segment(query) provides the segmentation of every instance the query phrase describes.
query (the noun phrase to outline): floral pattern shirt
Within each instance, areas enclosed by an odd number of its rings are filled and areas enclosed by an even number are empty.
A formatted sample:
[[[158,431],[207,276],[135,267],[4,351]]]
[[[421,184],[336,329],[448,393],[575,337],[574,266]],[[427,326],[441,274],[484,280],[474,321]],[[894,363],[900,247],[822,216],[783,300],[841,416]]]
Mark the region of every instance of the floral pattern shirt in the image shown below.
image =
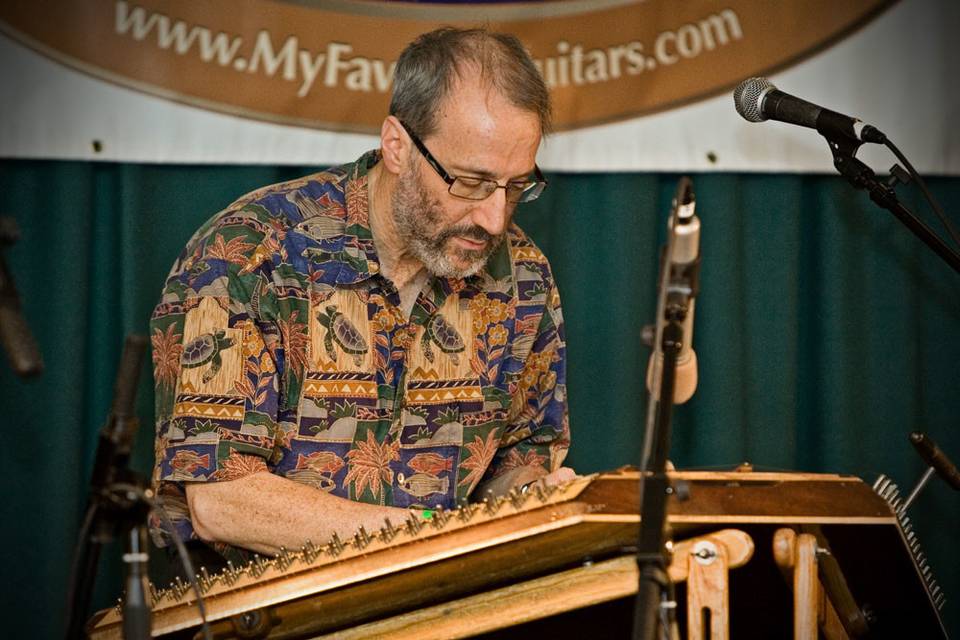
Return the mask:
[[[231,480],[265,470],[343,498],[396,507],[450,507],[468,499],[480,483],[523,466],[546,472],[559,468],[569,445],[565,382],[565,350],[560,299],[545,256],[514,224],[481,273],[465,279],[431,277],[424,285],[408,319],[401,311],[398,290],[381,274],[368,219],[367,173],[380,158],[372,151],[354,163],[255,191],[212,218],[194,235],[172,269],[150,323],[157,404],[155,486],[175,527],[186,540],[194,537],[182,483]],[[162,546],[169,542],[167,526],[154,516],[151,522],[154,539]]]

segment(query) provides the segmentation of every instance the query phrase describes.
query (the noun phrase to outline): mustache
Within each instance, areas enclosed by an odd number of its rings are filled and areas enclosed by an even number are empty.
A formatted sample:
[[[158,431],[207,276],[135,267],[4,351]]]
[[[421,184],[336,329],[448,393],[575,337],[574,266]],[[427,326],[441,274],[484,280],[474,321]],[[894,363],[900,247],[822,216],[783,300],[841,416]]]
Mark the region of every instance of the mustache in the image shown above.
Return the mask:
[[[457,237],[462,237],[481,242],[492,242],[497,238],[478,225],[463,225],[463,226],[447,229],[440,234],[439,241],[445,241],[450,238]]]

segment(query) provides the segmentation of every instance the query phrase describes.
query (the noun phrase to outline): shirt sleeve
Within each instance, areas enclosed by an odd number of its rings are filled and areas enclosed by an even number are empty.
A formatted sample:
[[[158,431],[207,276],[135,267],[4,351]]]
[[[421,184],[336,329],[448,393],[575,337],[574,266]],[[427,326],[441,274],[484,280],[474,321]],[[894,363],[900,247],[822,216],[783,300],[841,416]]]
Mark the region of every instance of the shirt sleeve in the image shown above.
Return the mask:
[[[268,257],[264,249],[264,234],[243,214],[222,217],[200,230],[188,245],[173,268],[150,322],[156,403],[156,440],[153,482],[173,525],[185,540],[195,538],[185,497],[184,483],[230,480],[271,468],[277,453],[279,380],[273,324],[262,321],[261,308],[270,304]],[[150,526],[156,543],[164,547],[168,542],[170,524],[153,513]]]
[[[566,387],[566,357],[563,320],[558,290],[554,284],[548,289],[532,348],[520,373],[512,399],[508,422],[486,478],[492,478],[523,467],[531,467],[542,475],[558,469],[567,455],[570,441]]]

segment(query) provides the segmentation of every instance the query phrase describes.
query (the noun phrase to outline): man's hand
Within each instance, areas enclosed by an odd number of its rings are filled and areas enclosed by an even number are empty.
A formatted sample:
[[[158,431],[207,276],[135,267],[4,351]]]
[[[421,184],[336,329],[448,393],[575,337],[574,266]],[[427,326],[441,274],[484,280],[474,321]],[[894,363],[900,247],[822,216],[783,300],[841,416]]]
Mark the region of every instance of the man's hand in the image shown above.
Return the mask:
[[[577,476],[576,472],[571,468],[567,467],[562,467],[542,477],[538,482],[539,482],[546,486],[555,486],[575,479]]]
[[[578,476],[572,468],[562,467],[550,473],[544,474],[544,467],[523,466],[511,469],[478,487],[474,493],[475,499],[489,495],[496,496],[504,495],[512,489],[535,484],[539,484],[543,486],[552,486],[566,482]]]
[[[553,471],[535,481],[533,484],[538,484],[547,487],[551,487],[568,482],[577,477],[577,472],[569,467],[561,467],[555,471]]]

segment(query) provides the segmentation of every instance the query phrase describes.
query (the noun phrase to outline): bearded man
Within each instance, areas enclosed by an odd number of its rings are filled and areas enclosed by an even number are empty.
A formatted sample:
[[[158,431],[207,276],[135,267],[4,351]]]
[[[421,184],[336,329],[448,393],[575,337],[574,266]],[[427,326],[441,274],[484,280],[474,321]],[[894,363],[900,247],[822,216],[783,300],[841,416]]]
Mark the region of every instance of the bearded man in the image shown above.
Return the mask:
[[[405,49],[397,64],[390,113],[381,128],[380,149],[344,166],[259,190],[238,200],[199,229],[174,266],[151,322],[157,392],[157,461],[154,480],[174,527],[185,539],[204,540],[226,556],[239,549],[271,554],[339,536],[346,539],[362,526],[369,530],[419,514],[537,482],[556,483],[573,477],[573,471],[561,466],[569,444],[565,383],[565,349],[559,296],[546,258],[511,220],[517,204],[535,199],[547,184],[534,160],[550,116],[548,92],[535,66],[516,37],[484,31],[446,28],[423,35]],[[151,530],[160,545],[169,544],[170,527],[154,517]]]

